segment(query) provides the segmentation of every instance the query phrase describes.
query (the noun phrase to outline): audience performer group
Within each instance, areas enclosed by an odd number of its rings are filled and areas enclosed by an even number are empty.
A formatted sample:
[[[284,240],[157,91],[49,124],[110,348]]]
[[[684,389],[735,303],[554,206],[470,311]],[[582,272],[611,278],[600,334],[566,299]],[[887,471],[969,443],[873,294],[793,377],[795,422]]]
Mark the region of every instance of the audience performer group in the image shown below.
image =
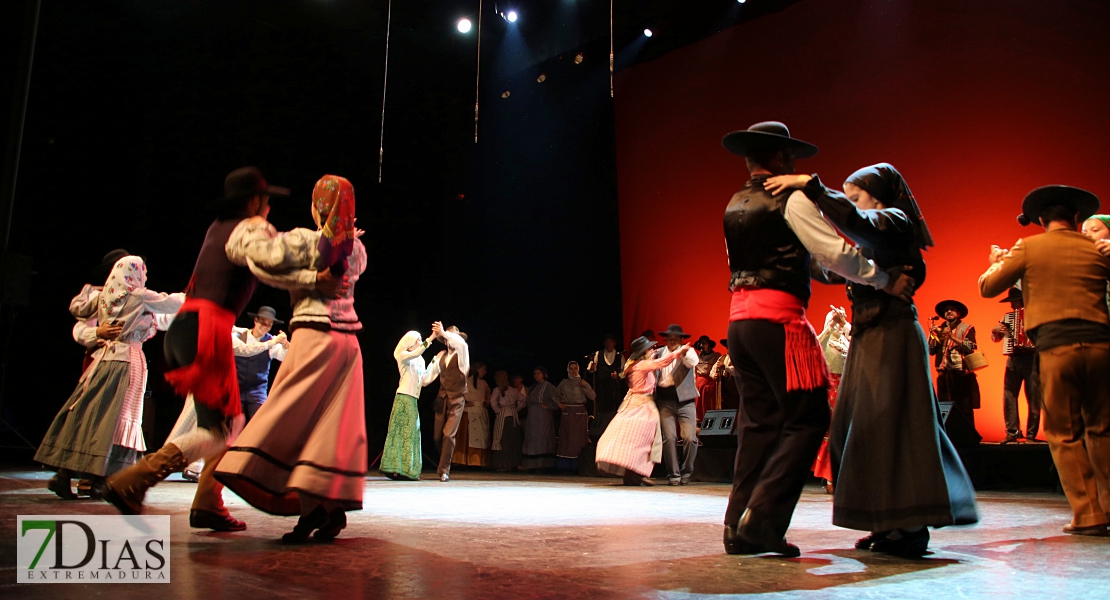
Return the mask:
[[[979,444],[974,415],[981,401],[976,371],[987,366],[965,303],[951,298],[938,303],[926,333],[913,298],[926,282],[925,254],[935,241],[903,174],[886,162],[855,170],[836,191],[815,175],[795,174],[795,161],[817,155],[817,146],[793,137],[783,122],[764,121],[723,137],[724,149],[743,159],[747,180],[723,208],[730,295],[726,339],[696,338],[677,324],[633,338],[624,353],[619,336],[605,335],[601,348],[553,373],[539,365],[525,375],[491,367],[472,360],[468,334],[434,320],[426,337],[416,329],[402,334],[393,352],[398,378],[378,469],[389,480],[420,481],[425,466],[420,407],[432,411],[436,480],[450,483],[452,466],[508,472],[602,474],[634,487],[655,485],[654,472],[676,487],[696,482],[700,424],[707,411],[735,411],[737,448],[722,534],[726,554],[800,556],[802,550],[787,540],[803,487],[815,477],[831,496],[831,524],[864,533],[854,548],[913,559],[929,554],[930,529],[978,523],[975,490],[955,448]],[[86,349],[80,377],[47,431],[34,459],[56,471],[45,487],[62,499],[103,498],[123,514],[142,514],[148,490],[177,471],[197,483],[188,521],[193,528],[243,532],[248,523],[232,516],[222,500],[225,486],[255,509],[273,515],[299,517],[283,542],[331,541],[377,485],[420,485],[367,480],[370,458],[364,402],[387,402],[390,398],[364,398],[363,361],[354,291],[369,262],[355,219],[355,187],[344,177],[326,174],[316,182],[307,209],[316,227],[279,232],[267,221],[270,200],[290,196],[287,188],[270,185],[256,167],[232,170],[183,293],[148,290],[145,260],[120,248],[108,253],[70,304],[74,340]],[[1083,189],[1052,184],[1027,194],[1018,221],[1045,230],[989,252],[989,267],[978,280],[980,294],[1010,306],[989,334],[1006,358],[1003,403],[1006,443],[1036,443],[1042,430],[1072,512],[1064,534],[1110,536],[1110,216],[1098,213],[1099,199]],[[165,377],[184,405],[166,442],[149,454],[142,428],[148,373],[142,344],[164,329]],[[830,306],[819,336],[807,318],[812,281],[843,286],[852,308]],[[259,282],[290,294],[289,336],[277,309],[264,305],[249,314],[254,326],[235,328]],[[1018,398],[1024,388],[1028,415],[1022,429]],[[282,363],[270,382],[271,361]]]

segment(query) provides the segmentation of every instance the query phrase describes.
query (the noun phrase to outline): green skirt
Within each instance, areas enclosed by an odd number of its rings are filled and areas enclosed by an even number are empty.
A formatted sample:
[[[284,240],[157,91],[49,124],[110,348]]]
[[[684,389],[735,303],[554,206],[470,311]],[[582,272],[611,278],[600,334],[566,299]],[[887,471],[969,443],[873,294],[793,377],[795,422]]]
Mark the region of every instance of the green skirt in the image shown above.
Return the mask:
[[[418,480],[422,469],[422,450],[419,415],[416,397],[398,393],[395,397],[392,410],[380,469],[382,473],[395,475],[412,480]]]

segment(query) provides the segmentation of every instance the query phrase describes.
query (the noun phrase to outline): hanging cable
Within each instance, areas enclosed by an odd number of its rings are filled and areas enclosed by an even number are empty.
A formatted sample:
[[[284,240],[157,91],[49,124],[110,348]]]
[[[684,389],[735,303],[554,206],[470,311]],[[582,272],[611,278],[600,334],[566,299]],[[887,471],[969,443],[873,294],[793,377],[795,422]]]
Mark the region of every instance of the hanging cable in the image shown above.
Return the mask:
[[[482,0],[479,0],[478,30],[477,34],[478,38],[477,49],[476,86],[475,107],[475,134],[474,139],[476,145],[478,141],[479,100],[480,84],[480,59],[481,37],[482,11]]]
[[[382,97],[381,120],[379,158],[379,178],[378,182],[382,183],[382,177],[384,150],[384,129],[386,94],[388,75],[388,62],[391,26],[391,16],[392,0],[389,0],[387,11],[387,26],[385,52],[385,64],[383,80],[383,92]]]
[[[613,10],[614,0],[610,0],[610,47],[609,66],[610,92],[611,98],[614,97],[614,86],[613,84],[615,59],[613,33],[614,29],[613,24]]]

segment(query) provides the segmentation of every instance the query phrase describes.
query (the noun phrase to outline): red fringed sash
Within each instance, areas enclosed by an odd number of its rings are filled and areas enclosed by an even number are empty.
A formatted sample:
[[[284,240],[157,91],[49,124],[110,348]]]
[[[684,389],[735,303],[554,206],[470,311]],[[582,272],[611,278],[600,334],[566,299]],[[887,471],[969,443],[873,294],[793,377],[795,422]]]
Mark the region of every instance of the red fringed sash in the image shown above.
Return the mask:
[[[165,373],[165,378],[173,387],[176,393],[182,397],[192,394],[195,401],[214,410],[218,410],[227,417],[233,417],[242,413],[231,335],[236,315],[222,306],[208,300],[189,297],[182,306],[179,312],[197,312],[199,325],[196,359],[190,364]]]
[[[805,304],[797,297],[786,292],[770,289],[742,288],[734,291],[730,308],[730,321],[747,320],[766,320],[784,325],[785,333],[785,357],[787,381],[787,391],[812,390],[829,387],[830,378],[828,368],[814,329],[805,317]]]

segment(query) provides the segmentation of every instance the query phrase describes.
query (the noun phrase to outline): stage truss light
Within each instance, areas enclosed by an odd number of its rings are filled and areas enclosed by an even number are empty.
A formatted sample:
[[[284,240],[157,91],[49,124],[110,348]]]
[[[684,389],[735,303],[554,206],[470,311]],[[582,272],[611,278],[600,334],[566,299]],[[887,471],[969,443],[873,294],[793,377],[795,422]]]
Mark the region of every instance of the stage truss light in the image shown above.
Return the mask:
[[[737,1],[737,3],[743,4],[747,1],[745,0],[735,0]]]
[[[579,52],[574,56],[573,63],[576,65],[581,64],[584,60],[584,54],[583,52]]]
[[[467,33],[471,30],[472,26],[472,22],[467,18],[463,18],[458,21],[457,26],[458,31],[462,33]]]
[[[643,33],[644,35],[645,36],[649,38],[653,36],[653,33],[651,29],[644,29]]]
[[[501,94],[501,98],[506,99],[504,98],[508,98],[511,94],[511,93],[508,89]]]
[[[545,73],[541,73],[537,78],[537,82],[540,83],[544,83],[542,82],[546,81],[547,76]]]

